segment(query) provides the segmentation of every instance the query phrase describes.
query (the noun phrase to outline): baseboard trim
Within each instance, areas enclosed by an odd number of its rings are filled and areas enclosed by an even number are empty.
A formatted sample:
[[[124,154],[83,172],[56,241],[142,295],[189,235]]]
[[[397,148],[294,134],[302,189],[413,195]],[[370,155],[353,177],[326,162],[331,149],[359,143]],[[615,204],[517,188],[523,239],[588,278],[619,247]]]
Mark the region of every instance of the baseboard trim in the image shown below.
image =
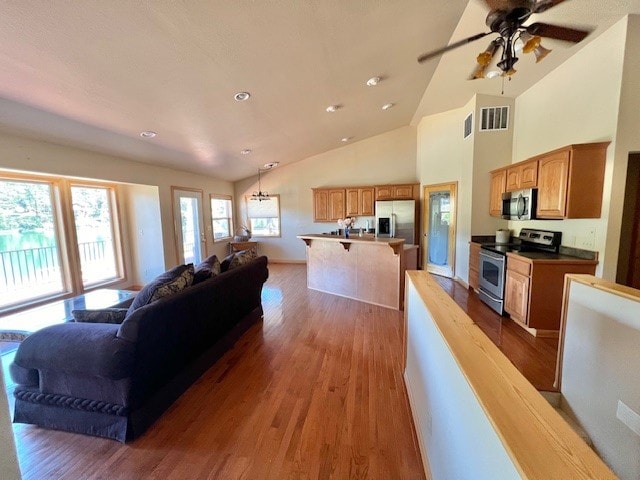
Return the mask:
[[[454,281],[455,281],[460,284],[466,289],[469,289],[469,284],[462,279],[456,276],[455,278],[454,276]]]
[[[269,258],[267,263],[276,264],[306,264],[306,260],[299,260],[279,259],[273,259]]]

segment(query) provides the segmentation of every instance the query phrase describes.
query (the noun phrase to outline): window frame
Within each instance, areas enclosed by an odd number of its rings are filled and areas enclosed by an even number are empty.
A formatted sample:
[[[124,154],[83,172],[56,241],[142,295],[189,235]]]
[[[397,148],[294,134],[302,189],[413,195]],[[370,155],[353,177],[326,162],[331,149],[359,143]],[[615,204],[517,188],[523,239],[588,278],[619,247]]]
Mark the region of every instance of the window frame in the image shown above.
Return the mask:
[[[210,212],[211,232],[212,238],[214,243],[228,241],[232,240],[234,236],[234,213],[233,196],[229,195],[217,194],[210,194],[209,196],[210,204],[209,202]],[[213,217],[213,209],[212,202],[215,200],[224,200],[229,202],[229,217]],[[227,219],[229,223],[229,236],[225,237],[216,238],[214,224],[214,220],[220,220],[223,219]]]
[[[273,217],[254,217],[250,216],[250,209],[249,205],[253,202],[258,202],[258,200],[252,200],[252,197],[249,195],[245,195],[246,213],[247,224],[251,230],[251,236],[261,238],[282,238],[282,226],[281,215],[280,194],[270,194],[269,197],[271,199],[276,199],[278,203],[277,208],[277,216]],[[273,235],[264,235],[256,233],[253,229],[251,219],[260,219],[262,218],[276,218],[278,223],[278,233]]]
[[[0,306],[0,314],[16,312],[55,301],[83,294],[96,289],[109,287],[121,283],[126,282],[128,278],[124,259],[123,236],[122,231],[123,227],[119,200],[121,195],[117,184],[107,182],[37,174],[38,173],[19,173],[0,170],[0,181],[35,183],[48,184],[50,188],[55,235],[58,246],[58,259],[61,270],[62,291],[49,295],[34,297],[24,301]],[[109,195],[112,233],[113,237],[117,276],[84,286],[83,282],[72,201],[71,186],[82,186],[108,189]]]

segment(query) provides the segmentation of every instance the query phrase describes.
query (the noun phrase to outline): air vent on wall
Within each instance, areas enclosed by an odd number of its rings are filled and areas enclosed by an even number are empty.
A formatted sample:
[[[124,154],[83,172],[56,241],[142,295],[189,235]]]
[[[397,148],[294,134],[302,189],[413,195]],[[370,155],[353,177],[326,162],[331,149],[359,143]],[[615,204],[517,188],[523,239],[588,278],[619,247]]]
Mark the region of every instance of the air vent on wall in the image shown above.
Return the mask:
[[[473,130],[473,114],[471,113],[465,118],[464,123],[464,137],[462,138],[467,138],[472,134]]]
[[[480,131],[504,130],[508,129],[509,111],[509,106],[504,106],[502,107],[486,107],[481,109],[481,114]]]

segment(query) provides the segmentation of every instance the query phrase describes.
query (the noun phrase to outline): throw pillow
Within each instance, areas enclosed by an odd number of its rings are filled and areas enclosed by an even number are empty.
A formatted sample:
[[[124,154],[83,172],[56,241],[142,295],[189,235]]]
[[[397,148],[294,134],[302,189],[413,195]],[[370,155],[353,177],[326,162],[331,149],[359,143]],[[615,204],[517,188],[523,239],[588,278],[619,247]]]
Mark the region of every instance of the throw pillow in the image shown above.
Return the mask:
[[[228,270],[230,270],[246,264],[258,257],[254,249],[248,249],[242,251],[236,252],[229,264]]]
[[[86,310],[74,310],[71,312],[75,322],[120,324],[124,319],[128,310],[125,308],[102,308],[104,309]]]
[[[129,308],[127,315],[129,315],[138,308],[160,299],[178,292],[192,285],[193,281],[194,271],[193,264],[178,266],[160,275],[149,283],[137,294]]]
[[[229,265],[230,265],[236,253],[232,253],[223,259],[221,263],[221,272],[225,272],[229,269]]]
[[[200,283],[221,273],[221,265],[216,255],[212,255],[203,261],[196,267],[194,275],[193,283],[194,285]]]

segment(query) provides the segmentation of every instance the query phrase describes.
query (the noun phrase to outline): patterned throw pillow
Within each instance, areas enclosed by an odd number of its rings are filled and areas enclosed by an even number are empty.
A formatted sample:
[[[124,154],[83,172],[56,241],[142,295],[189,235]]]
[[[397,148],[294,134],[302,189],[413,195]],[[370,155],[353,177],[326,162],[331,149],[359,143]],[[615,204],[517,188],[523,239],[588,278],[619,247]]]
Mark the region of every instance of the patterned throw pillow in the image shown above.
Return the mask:
[[[229,265],[228,270],[239,267],[240,266],[249,263],[255,259],[257,255],[254,249],[249,249],[241,251],[235,253]]]
[[[85,310],[74,310],[71,312],[75,322],[120,324],[124,319],[128,310],[125,308],[103,308],[105,309]]]
[[[178,292],[192,285],[194,274],[194,268],[192,264],[178,266],[160,275],[149,283],[137,294],[128,310],[127,316],[139,308],[160,299]]]
[[[194,285],[202,282],[208,279],[216,276],[221,273],[221,265],[216,255],[212,255],[203,261],[196,267],[194,275],[193,283]]]
[[[221,263],[221,272],[225,272],[228,271],[230,265],[236,253],[232,253],[223,259]]]

